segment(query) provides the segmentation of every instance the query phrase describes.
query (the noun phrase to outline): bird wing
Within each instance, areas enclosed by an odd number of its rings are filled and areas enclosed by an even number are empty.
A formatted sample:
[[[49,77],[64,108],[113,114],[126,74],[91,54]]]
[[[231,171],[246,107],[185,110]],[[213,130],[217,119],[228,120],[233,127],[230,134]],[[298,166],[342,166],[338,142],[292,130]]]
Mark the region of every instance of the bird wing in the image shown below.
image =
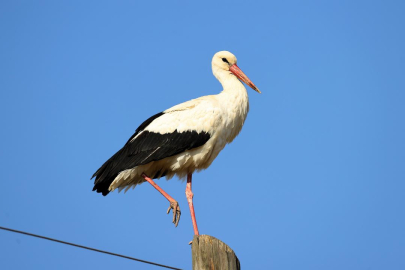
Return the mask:
[[[195,131],[198,133],[203,132],[207,132],[212,135],[216,127],[222,119],[221,107],[218,102],[215,96],[206,96],[188,101],[175,106],[164,111],[162,116],[151,123],[146,129],[153,132],[168,133],[174,132],[176,129],[178,132]]]
[[[183,103],[151,117],[142,123],[124,146],[98,169],[92,178],[96,177],[93,190],[101,192],[106,196],[109,192],[108,188],[118,174],[125,170],[173,156],[185,151],[202,146],[211,138],[213,129],[210,126],[210,115],[215,108],[210,100],[199,99]]]

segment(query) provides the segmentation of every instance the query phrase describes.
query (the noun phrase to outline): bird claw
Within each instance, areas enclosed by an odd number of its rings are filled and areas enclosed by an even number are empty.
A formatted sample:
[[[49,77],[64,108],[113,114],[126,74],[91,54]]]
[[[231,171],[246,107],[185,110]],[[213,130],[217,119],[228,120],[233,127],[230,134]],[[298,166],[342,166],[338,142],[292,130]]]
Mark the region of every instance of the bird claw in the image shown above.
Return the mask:
[[[179,222],[181,213],[180,208],[178,202],[174,201],[172,202],[171,202],[169,207],[167,211],[167,214],[169,214],[171,209],[173,209],[173,221],[172,221],[175,225],[175,227],[177,227]]]

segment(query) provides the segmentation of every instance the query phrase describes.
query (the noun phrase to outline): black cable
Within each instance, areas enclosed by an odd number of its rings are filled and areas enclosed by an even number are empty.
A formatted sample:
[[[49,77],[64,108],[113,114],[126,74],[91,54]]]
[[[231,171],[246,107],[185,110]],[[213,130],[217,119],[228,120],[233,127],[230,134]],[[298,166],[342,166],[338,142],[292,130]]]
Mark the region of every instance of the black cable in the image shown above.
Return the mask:
[[[0,226],[0,229],[13,232],[27,235],[39,238],[56,242],[73,246],[98,252],[107,254],[124,258],[144,263],[162,267],[170,269],[182,270],[181,269],[160,264],[135,258],[119,254],[101,250],[76,244],[63,241],[47,237],[34,234],[17,230],[12,229],[3,227]]]

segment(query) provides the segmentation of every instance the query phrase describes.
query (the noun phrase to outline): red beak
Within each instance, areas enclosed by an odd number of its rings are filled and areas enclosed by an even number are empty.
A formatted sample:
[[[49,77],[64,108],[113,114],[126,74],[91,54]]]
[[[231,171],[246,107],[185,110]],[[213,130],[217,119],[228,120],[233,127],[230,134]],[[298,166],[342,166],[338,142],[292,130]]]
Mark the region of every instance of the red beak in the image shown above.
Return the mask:
[[[262,93],[261,92],[253,83],[244,73],[236,64],[233,64],[229,69],[236,77],[245,83],[249,86],[254,90],[258,92],[258,93]]]

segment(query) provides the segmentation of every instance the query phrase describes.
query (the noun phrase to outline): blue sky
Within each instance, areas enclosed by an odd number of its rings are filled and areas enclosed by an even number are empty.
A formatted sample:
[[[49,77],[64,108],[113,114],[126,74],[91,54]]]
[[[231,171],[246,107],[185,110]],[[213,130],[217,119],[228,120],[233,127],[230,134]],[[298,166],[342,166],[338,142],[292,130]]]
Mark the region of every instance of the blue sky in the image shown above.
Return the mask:
[[[0,6],[0,127],[0,160],[2,192],[0,196],[0,225],[190,270],[191,252],[188,243],[194,235],[184,192],[185,182],[160,179],[157,183],[179,202],[182,212],[180,224],[176,229],[166,213],[167,201],[149,185],[144,184],[124,194],[116,192],[104,197],[91,191],[93,186],[90,177],[99,166],[122,146],[142,121],[154,114],[186,100],[220,92],[222,87],[211,74],[211,58],[216,51],[229,50],[238,57],[238,65],[262,91],[261,96],[249,88],[250,112],[242,132],[218,157],[209,169],[194,175],[193,189],[195,207],[200,233],[217,237],[233,248],[245,269],[405,269],[405,165],[405,75],[404,1],[237,1],[196,3],[176,1],[1,1]],[[0,269],[157,269],[159,268],[58,244],[0,231]]]

